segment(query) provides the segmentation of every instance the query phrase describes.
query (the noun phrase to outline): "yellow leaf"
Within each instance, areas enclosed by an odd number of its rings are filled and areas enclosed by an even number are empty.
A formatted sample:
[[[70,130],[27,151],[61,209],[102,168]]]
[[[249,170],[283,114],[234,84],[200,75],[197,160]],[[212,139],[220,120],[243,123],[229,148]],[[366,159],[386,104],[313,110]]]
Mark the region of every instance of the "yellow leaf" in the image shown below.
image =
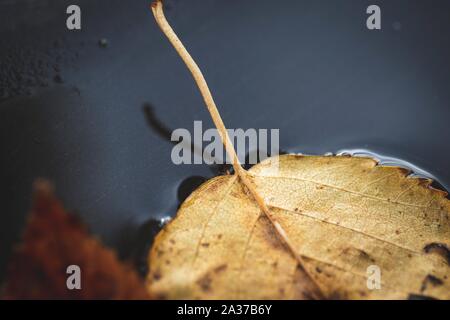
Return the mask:
[[[421,295],[443,299],[450,299],[450,269],[448,260],[450,239],[449,213],[450,203],[445,193],[429,187],[431,181],[407,176],[407,170],[396,167],[378,166],[374,160],[367,158],[286,155],[267,159],[247,172],[273,215],[283,228],[293,247],[304,260],[304,267],[319,285],[325,297],[351,299],[405,299],[412,295]],[[276,235],[273,227],[235,175],[217,177],[205,183],[184,202],[174,220],[157,236],[149,258],[148,290],[160,297],[178,299],[286,299],[309,298],[314,294],[296,259]],[[381,289],[369,289],[370,265],[380,269]]]
[[[235,175],[215,178],[203,185],[186,200],[175,219],[157,238],[150,255],[149,291],[162,298],[229,298],[271,298],[403,298],[426,294],[441,298],[449,298],[448,269],[450,252],[448,248],[449,232],[448,216],[449,204],[445,193],[430,188],[431,180],[407,178],[407,169],[376,166],[375,160],[364,158],[284,156],[270,159],[247,171],[242,168],[203,74],[166,19],[161,0],[156,0],[151,6],[156,22],[187,66],[197,85],[233,165]]]

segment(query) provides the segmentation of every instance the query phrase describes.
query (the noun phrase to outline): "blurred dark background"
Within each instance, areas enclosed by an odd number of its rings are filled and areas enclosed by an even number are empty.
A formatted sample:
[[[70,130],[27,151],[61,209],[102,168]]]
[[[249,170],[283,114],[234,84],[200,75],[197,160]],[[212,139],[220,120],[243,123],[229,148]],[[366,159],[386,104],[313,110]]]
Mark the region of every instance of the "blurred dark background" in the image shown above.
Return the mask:
[[[213,126],[201,98],[187,70],[156,26],[150,11],[148,0],[0,0],[0,213],[0,278],[4,276],[4,269],[13,244],[18,240],[30,203],[32,181],[38,177],[47,177],[55,183],[57,192],[68,208],[78,213],[98,237],[117,250],[124,259],[142,257],[158,226],[159,218],[174,215],[179,202],[198,184],[219,172],[205,165],[173,165],[170,158],[172,145],[152,124],[158,123],[170,129],[185,128],[192,130],[194,120],[204,120],[204,128]],[[316,154],[361,148],[406,160],[431,173],[444,186],[450,186],[449,119],[450,115],[450,0],[398,0],[374,1],[356,0],[286,0],[282,1],[264,0],[166,0],[168,18],[201,67],[212,89],[226,125],[230,128],[279,128],[281,150]],[[66,9],[69,4],[79,4],[82,11],[82,31],[66,30]],[[382,31],[369,31],[366,27],[366,8],[371,4],[380,5],[382,12]]]

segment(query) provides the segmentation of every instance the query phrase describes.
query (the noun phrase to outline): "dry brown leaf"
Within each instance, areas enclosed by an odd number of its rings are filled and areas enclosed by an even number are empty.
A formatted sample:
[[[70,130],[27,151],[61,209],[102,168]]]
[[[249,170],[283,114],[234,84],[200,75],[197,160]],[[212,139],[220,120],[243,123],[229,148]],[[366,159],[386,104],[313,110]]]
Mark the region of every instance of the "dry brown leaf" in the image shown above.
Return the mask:
[[[277,171],[276,158],[271,158],[253,167],[249,172],[258,190],[296,249],[305,261],[305,267],[312,275],[328,298],[362,299],[403,299],[413,295],[421,295],[444,299],[450,299],[450,269],[448,260],[450,239],[449,215],[450,203],[445,193],[429,187],[430,180],[407,177],[409,171],[396,167],[382,167],[370,158],[285,155],[280,157]],[[236,176],[219,176],[205,183],[184,202],[175,218],[157,237],[149,257],[148,290],[162,298],[205,299],[285,299],[308,298],[308,290],[299,271],[298,263],[275,235],[274,230],[253,199],[248,195]],[[367,267],[375,264],[381,268],[381,290],[367,289]]]
[[[149,299],[150,297],[141,280],[131,267],[119,261],[114,251],[104,246],[87,232],[86,227],[75,216],[68,213],[54,195],[51,185],[45,181],[40,180],[35,183],[34,201],[28,224],[23,235],[22,243],[17,247],[9,264],[9,271],[4,295],[4,299]],[[66,268],[70,265],[78,265],[81,270],[81,290],[68,290],[66,283],[67,277]]]

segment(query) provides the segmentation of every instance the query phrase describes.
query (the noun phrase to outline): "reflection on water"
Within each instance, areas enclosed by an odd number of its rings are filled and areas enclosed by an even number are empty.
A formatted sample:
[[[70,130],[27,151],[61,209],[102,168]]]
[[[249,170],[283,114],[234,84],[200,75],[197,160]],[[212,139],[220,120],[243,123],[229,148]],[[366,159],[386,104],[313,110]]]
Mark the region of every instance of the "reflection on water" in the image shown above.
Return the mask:
[[[429,172],[417,166],[412,163],[402,159],[398,158],[377,153],[369,150],[363,149],[342,149],[335,154],[340,155],[348,155],[360,157],[369,157],[377,160],[380,165],[389,166],[396,166],[401,167],[407,169],[411,171],[411,176],[413,176],[431,179],[433,180],[432,186],[441,190],[448,191],[448,186],[443,185],[439,182],[438,178]]]
[[[35,178],[43,176],[54,181],[58,195],[67,208],[76,210],[96,235],[126,258],[146,255],[148,247],[135,244],[149,244],[160,228],[160,217],[175,216],[176,208],[202,181],[231,170],[225,166],[175,166],[170,159],[171,150],[170,135],[173,128],[191,128],[193,121],[200,120],[211,126],[210,118],[185,68],[149,17],[146,1],[110,1],[106,15],[102,1],[78,0],[89,13],[89,28],[62,40],[61,29],[65,19],[59,5],[49,6],[45,13],[50,19],[18,5],[0,11],[0,31],[4,43],[11,47],[0,50],[0,95],[0,110],[1,180],[2,214],[0,218],[0,280],[11,247],[22,229],[30,202],[30,186]],[[288,1],[282,6],[273,6],[273,0],[260,0],[255,11],[255,1],[230,1],[172,0],[170,17],[204,70],[228,128],[280,128],[280,148],[314,154],[336,151],[377,158],[384,164],[400,165],[413,170],[415,174],[438,179],[448,190],[450,185],[449,108],[450,43],[448,39],[450,1],[432,7],[423,1],[415,1],[407,11],[400,2],[382,1],[391,13],[392,22],[401,21],[401,30],[395,31],[387,27],[380,33],[369,35],[361,20],[361,10],[351,1],[309,1],[306,7],[303,1]],[[18,36],[2,26],[10,24],[12,19],[17,30],[26,30],[27,37]],[[97,40],[106,36],[111,45],[99,49]],[[26,95],[30,87],[50,87]],[[324,12],[334,12],[321,20]],[[141,105],[150,100],[155,106]]]

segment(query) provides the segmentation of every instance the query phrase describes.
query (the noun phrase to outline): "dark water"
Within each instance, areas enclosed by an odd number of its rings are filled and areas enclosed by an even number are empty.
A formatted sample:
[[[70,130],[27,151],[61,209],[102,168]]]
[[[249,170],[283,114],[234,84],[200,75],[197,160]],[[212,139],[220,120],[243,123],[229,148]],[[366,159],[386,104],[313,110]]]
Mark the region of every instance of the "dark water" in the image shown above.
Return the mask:
[[[11,246],[17,239],[30,204],[31,183],[37,177],[46,177],[54,181],[58,194],[69,208],[79,213],[94,233],[119,251],[122,257],[141,261],[163,217],[174,215],[179,204],[193,189],[206,179],[225,172],[228,168],[199,165],[174,166],[169,158],[173,145],[166,139],[173,128],[193,129],[193,120],[202,120],[205,127],[213,127],[190,75],[155,25],[146,1],[92,0],[88,1],[0,0],[0,144],[2,152],[0,176],[1,212],[1,268],[4,268]],[[168,17],[204,71],[228,128],[280,128],[280,146],[283,151],[316,154],[347,152],[370,152],[374,157],[408,166],[419,174],[434,177],[444,187],[450,187],[450,149],[448,144],[450,111],[450,26],[448,1],[377,1],[382,9],[382,31],[370,32],[365,28],[365,10],[370,3],[365,1],[264,1],[211,1],[192,0],[188,1],[169,1]],[[65,9],[68,4],[81,4],[83,30],[69,33],[65,28]]]

